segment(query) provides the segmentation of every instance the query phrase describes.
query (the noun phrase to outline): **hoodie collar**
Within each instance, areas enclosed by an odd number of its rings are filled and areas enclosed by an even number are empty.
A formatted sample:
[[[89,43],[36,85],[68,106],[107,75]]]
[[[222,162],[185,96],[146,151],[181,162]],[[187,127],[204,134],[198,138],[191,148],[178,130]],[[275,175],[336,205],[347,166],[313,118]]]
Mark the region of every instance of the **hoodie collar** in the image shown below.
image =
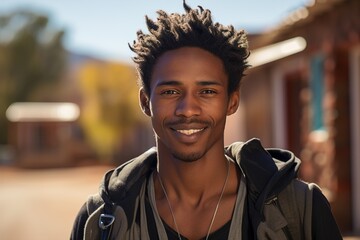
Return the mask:
[[[296,175],[301,161],[295,157],[294,154],[289,151],[274,148],[265,150],[262,146],[259,139],[254,138],[246,142],[237,142],[225,147],[225,154],[236,162],[239,166],[245,177],[249,190],[250,197],[254,199],[259,199],[260,195],[264,195],[262,201],[265,201],[268,197],[281,191]],[[127,193],[135,186],[137,182],[142,181],[149,176],[156,167],[157,161],[157,155],[156,148],[153,147],[139,156],[110,171],[105,174],[104,180],[100,188],[100,193],[104,201],[108,201],[112,202],[111,199],[116,199],[120,201],[127,196]]]

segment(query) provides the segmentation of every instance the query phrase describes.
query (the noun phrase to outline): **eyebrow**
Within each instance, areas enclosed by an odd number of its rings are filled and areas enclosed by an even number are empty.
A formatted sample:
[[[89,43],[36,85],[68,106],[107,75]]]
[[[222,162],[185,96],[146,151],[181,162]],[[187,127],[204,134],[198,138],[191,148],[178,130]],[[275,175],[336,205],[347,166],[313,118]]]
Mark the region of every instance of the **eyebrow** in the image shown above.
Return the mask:
[[[174,80],[164,80],[166,81],[162,81],[156,84],[156,87],[167,86],[178,86],[183,85],[180,81]],[[214,85],[218,86],[222,86],[222,85],[219,81],[211,80],[202,80],[195,83],[200,86],[210,86]]]
[[[197,85],[204,86],[209,86],[213,85],[222,86],[222,84],[218,81],[212,80],[214,81],[209,80],[211,81],[201,81],[197,82]]]
[[[182,85],[179,81],[173,80],[164,80],[166,81],[161,81],[156,84],[156,87],[167,86],[177,86]]]

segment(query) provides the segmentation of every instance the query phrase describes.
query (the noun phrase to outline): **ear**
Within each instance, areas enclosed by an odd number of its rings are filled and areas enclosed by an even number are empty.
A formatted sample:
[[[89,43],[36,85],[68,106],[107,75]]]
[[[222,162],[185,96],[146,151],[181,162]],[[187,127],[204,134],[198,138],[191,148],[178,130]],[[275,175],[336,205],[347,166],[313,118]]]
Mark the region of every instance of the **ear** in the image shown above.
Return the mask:
[[[139,91],[139,98],[140,106],[144,114],[148,115],[146,116],[151,116],[151,113],[149,103],[149,98],[144,89],[145,88],[141,88]]]
[[[238,88],[237,90],[236,90],[230,94],[229,99],[227,111],[227,114],[228,116],[234,114],[237,110],[239,105],[240,97],[240,92]]]

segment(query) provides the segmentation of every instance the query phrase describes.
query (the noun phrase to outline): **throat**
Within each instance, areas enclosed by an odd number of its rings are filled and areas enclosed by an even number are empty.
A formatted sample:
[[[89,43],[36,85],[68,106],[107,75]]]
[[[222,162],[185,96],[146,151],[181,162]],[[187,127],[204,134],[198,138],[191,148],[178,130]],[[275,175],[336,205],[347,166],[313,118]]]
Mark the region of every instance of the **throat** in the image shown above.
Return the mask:
[[[214,222],[217,225],[224,222],[224,215],[216,220],[218,212],[229,212],[220,210],[221,204],[227,185],[230,173],[230,163],[227,159],[227,169],[225,179],[223,179],[221,188],[211,196],[205,197],[205,191],[196,192],[197,188],[191,189],[192,194],[187,193],[183,194],[176,193],[175,188],[171,188],[170,185],[163,181],[162,176],[157,171],[154,185],[157,181],[159,187],[156,195],[158,196],[157,201],[157,206],[159,214],[166,222],[170,226],[177,231],[177,233],[180,240],[182,235],[199,238],[205,235],[207,240],[213,228]],[[217,187],[220,184],[216,184]]]

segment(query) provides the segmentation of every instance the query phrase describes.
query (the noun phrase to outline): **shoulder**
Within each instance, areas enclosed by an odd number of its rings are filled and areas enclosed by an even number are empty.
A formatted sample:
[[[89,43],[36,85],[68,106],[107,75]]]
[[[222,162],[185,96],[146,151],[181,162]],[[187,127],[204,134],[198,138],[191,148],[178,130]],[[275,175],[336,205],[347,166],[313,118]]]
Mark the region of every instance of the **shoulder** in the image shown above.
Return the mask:
[[[89,216],[87,209],[87,203],[83,204],[78,213],[74,222],[70,238],[72,240],[78,240],[83,239],[84,233],[84,228],[87,220]]]
[[[104,200],[103,199],[99,194],[94,194],[96,195],[91,195],[88,199],[85,205],[86,205],[86,208],[88,215],[92,215],[90,214],[92,213],[102,205],[104,204]]]
[[[313,239],[342,239],[341,233],[339,229],[335,219],[332,213],[331,206],[329,202],[325,196],[319,188],[313,190],[312,225],[312,235]]]
[[[279,201],[282,201],[281,206],[285,216],[288,220],[292,218],[296,212],[290,208],[295,208],[300,217],[298,224],[302,224],[302,231],[306,239],[342,239],[340,231],[331,210],[331,206],[329,202],[319,186],[313,183],[308,183],[295,178],[284,190],[279,196]],[[292,232],[295,230],[290,224],[289,228]],[[296,222],[292,222],[293,225]],[[297,233],[301,235],[301,232]]]

